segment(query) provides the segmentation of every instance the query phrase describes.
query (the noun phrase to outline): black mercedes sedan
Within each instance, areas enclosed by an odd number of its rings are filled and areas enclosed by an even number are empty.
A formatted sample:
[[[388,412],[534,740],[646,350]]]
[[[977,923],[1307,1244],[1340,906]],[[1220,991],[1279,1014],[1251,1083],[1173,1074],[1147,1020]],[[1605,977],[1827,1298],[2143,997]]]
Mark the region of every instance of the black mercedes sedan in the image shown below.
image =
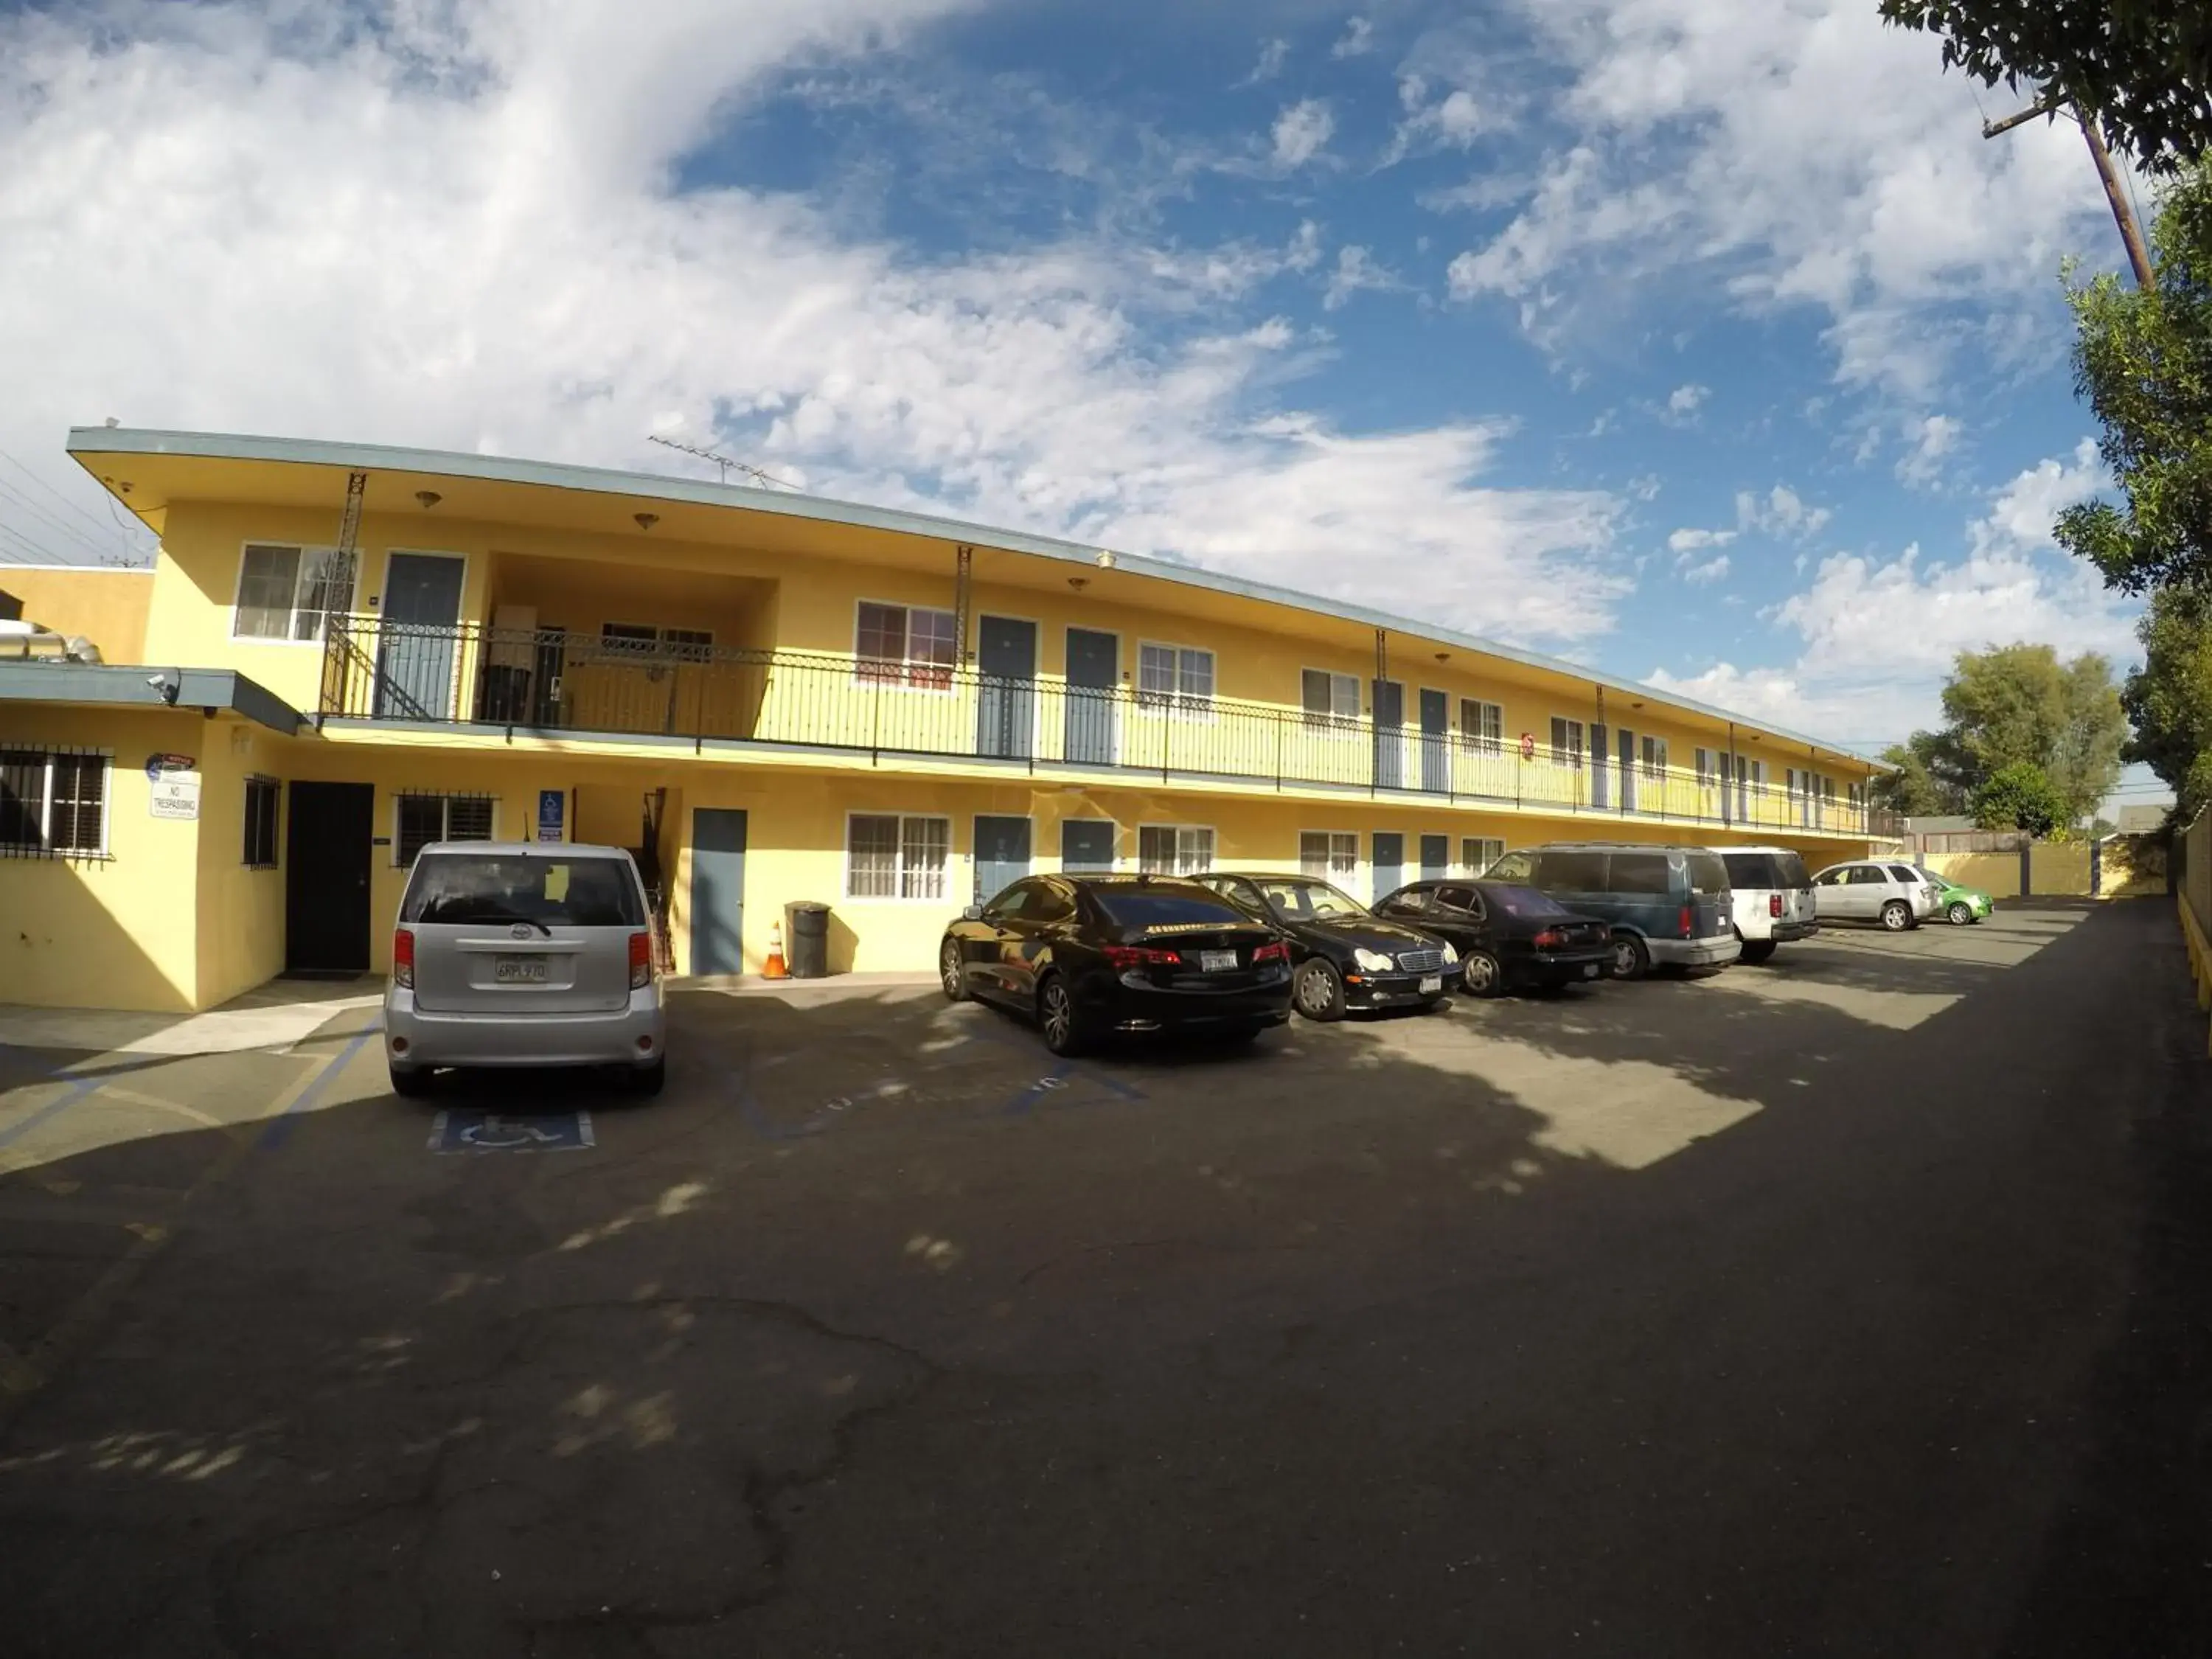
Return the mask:
[[[1457,972],[1458,957],[1452,945],[1398,921],[1379,917],[1322,878],[1233,871],[1207,872],[1193,878],[1223,895],[1251,917],[1280,930],[1290,940],[1295,972],[1292,1001],[1301,1013],[1319,1022],[1340,1019],[1349,1009],[1437,1006]]]
[[[939,965],[943,992],[956,1003],[975,996],[1035,1018],[1052,1053],[1073,1056],[1111,1035],[1190,1030],[1242,1042],[1288,1020],[1291,979],[1291,950],[1279,936],[1204,886],[1175,878],[1044,875],[1025,878],[949,926],[940,945]]]
[[[1575,914],[1543,892],[1526,886],[1489,881],[1424,881],[1402,887],[1377,903],[1376,913],[1452,943],[1460,953],[1462,981],[1470,994],[1486,998],[1515,985],[1556,989],[1574,981],[1599,980],[1607,970],[1611,950],[1610,927],[1603,921]]]

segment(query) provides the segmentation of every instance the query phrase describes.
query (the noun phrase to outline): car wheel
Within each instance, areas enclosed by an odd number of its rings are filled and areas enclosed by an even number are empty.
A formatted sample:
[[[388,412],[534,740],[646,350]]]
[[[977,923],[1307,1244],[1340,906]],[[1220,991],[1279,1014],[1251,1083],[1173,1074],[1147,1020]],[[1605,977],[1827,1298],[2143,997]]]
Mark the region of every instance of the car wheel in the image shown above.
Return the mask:
[[[1626,981],[1641,980],[1650,972],[1650,960],[1649,952],[1643,940],[1634,934],[1616,934],[1612,943],[1612,955],[1609,966],[1612,978]]]
[[[1318,958],[1310,958],[1298,969],[1293,986],[1293,999],[1301,1014],[1312,1020],[1326,1023],[1341,1019],[1347,1007],[1341,978],[1331,964]]]
[[[943,992],[949,1002],[960,1003],[969,1000],[970,994],[965,981],[962,957],[957,942],[948,939],[944,944],[940,955],[940,981]]]
[[[624,1080],[629,1093],[642,1097],[657,1097],[663,1092],[666,1077],[666,1060],[664,1055],[645,1066],[630,1068]]]
[[[1885,903],[1881,912],[1881,926],[1886,930],[1893,932],[1905,931],[1912,926],[1913,919],[1911,906],[1902,901],[1893,900]]]
[[[1761,964],[1771,958],[1777,948],[1775,941],[1770,939],[1756,941],[1743,941],[1739,959],[1745,963],[1753,965]]]
[[[1494,997],[1503,990],[1504,978],[1502,968],[1497,958],[1486,951],[1474,950],[1467,957],[1462,967],[1462,980],[1468,994],[1479,998]]]
[[[1965,926],[1972,924],[1976,919],[1972,907],[1965,901],[1955,901],[1948,907],[1947,914],[1948,921],[1954,926]]]
[[[1085,1043],[1072,997],[1065,981],[1056,974],[1047,976],[1040,988],[1038,997],[1038,1019],[1048,1049],[1059,1057],[1073,1057],[1083,1052]]]
[[[393,1094],[404,1098],[418,1098],[428,1094],[431,1083],[430,1073],[420,1067],[392,1065],[389,1068],[390,1086]]]

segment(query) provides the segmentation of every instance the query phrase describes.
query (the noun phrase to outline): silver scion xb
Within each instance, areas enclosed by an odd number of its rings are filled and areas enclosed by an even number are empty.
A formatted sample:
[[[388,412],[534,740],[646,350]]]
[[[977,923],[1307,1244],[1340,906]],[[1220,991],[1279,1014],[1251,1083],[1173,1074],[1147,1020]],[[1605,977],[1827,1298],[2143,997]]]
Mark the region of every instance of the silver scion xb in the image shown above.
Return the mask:
[[[425,847],[417,857],[400,904],[384,1008],[387,1059],[394,1092],[417,1095],[436,1067],[621,1065],[636,1092],[658,1094],[665,1077],[665,1018],[644,887],[627,851],[590,845],[442,842]]]

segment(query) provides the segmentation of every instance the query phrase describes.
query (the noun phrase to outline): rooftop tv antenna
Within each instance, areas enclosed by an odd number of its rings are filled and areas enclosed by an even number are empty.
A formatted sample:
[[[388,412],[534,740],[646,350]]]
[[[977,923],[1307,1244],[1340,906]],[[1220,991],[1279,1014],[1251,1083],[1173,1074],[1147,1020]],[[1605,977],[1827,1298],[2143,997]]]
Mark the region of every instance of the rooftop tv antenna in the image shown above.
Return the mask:
[[[657,434],[648,434],[647,441],[714,463],[720,470],[720,482],[726,483],[730,471],[733,470],[767,487],[783,489],[793,488],[784,480],[759,468],[712,451]]]

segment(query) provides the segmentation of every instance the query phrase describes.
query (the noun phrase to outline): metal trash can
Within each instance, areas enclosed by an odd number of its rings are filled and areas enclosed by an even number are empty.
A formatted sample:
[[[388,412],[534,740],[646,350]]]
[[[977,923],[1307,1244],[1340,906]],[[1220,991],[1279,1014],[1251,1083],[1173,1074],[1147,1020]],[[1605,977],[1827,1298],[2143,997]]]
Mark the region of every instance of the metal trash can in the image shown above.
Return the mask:
[[[795,901],[786,905],[786,928],[788,969],[793,979],[813,979],[828,976],[828,937],[831,905],[816,901]]]

